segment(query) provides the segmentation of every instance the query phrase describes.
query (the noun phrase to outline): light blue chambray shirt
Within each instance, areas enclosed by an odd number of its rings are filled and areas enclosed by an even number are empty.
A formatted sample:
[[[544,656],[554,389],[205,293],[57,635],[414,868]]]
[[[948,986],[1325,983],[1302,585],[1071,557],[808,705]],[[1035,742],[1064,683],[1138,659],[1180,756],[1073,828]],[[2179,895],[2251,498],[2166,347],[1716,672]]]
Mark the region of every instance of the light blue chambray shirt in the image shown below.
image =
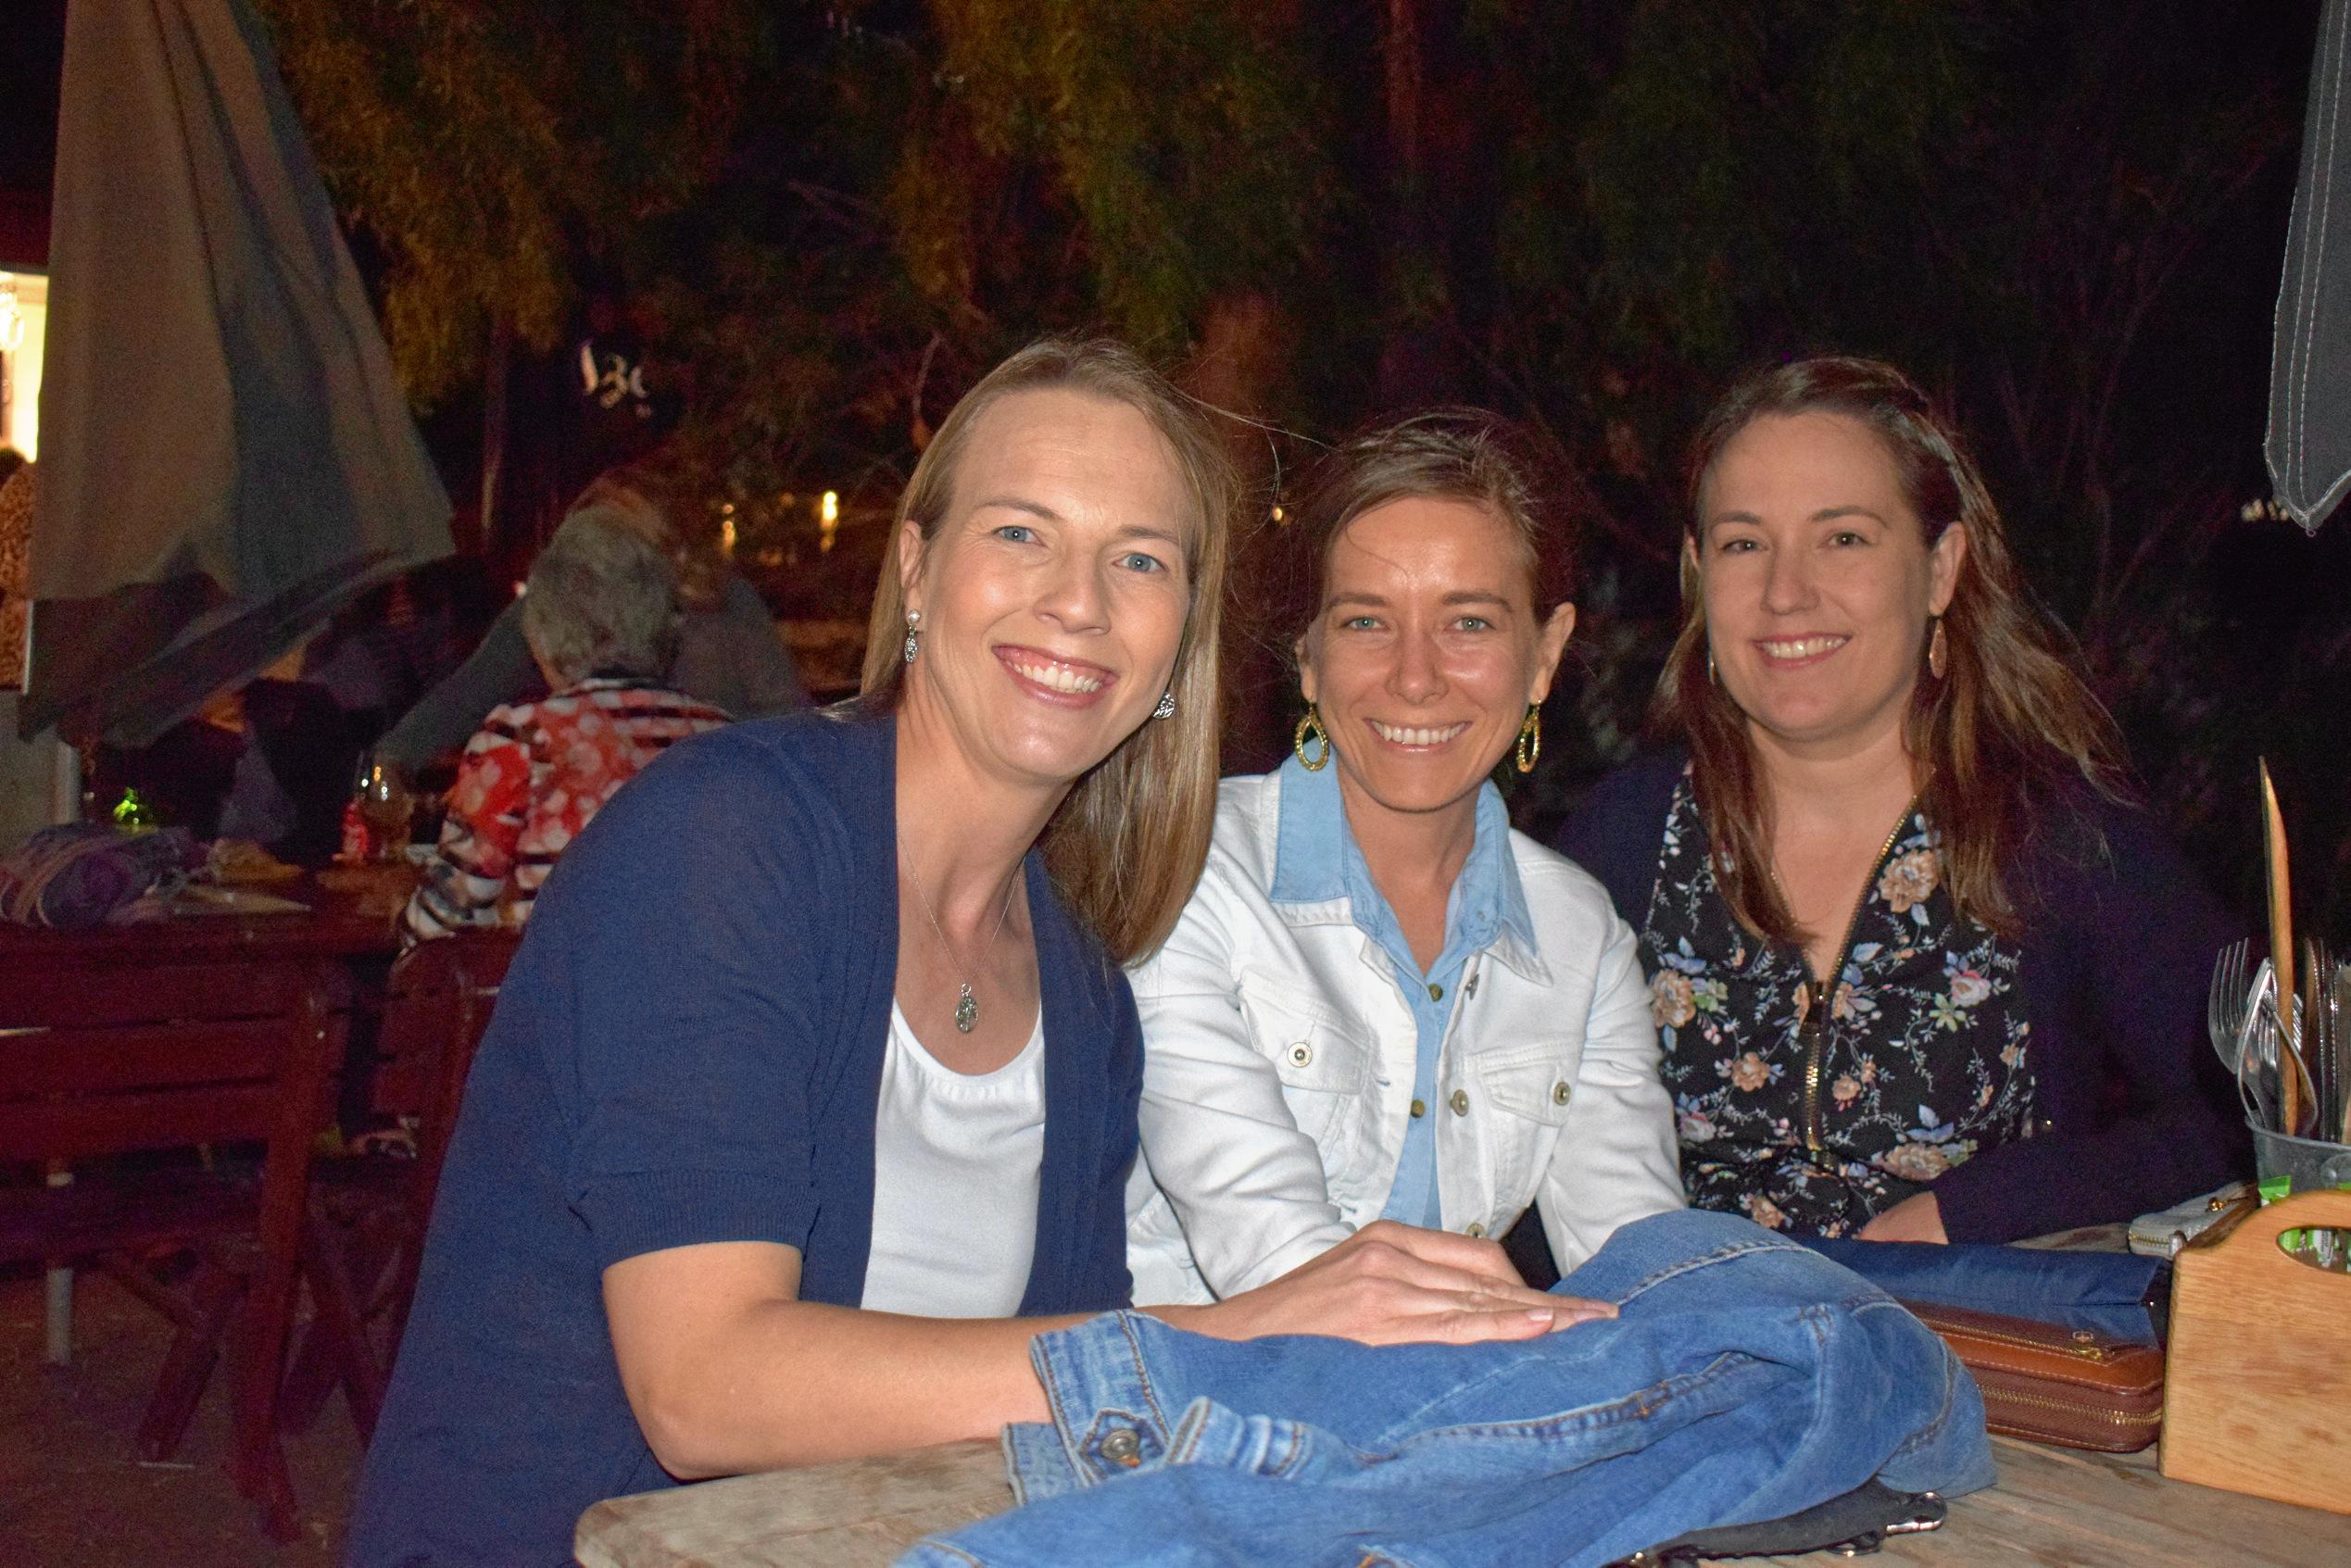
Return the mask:
[[[1310,772],[1293,756],[1279,770],[1279,819],[1271,900],[1277,903],[1325,902],[1345,897],[1356,925],[1389,958],[1393,977],[1415,1021],[1417,1047],[1412,1114],[1407,1123],[1400,1167],[1382,1217],[1430,1228],[1441,1227],[1434,1129],[1439,1058],[1460,977],[1469,958],[1490,946],[1506,927],[1532,950],[1536,945],[1520,880],[1509,845],[1509,819],[1499,792],[1490,781],[1478,789],[1473,846],[1449,896],[1443,951],[1424,973],[1391,908],[1374,883],[1347,822],[1336,767]]]

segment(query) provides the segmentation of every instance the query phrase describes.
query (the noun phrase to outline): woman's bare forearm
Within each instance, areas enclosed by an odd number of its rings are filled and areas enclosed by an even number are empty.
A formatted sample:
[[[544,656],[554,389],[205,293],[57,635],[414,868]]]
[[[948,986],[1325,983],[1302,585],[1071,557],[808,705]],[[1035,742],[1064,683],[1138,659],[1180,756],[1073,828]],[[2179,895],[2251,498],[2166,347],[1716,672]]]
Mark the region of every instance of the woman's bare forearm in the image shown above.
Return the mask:
[[[748,1306],[693,1346],[689,1361],[630,1394],[641,1425],[664,1467],[687,1479],[823,1462],[993,1435],[1009,1423],[1047,1421],[1046,1399],[1029,1360],[1029,1342],[1037,1335],[1084,1321],[1078,1316],[1011,1320],[929,1319],[794,1300],[773,1300]]]

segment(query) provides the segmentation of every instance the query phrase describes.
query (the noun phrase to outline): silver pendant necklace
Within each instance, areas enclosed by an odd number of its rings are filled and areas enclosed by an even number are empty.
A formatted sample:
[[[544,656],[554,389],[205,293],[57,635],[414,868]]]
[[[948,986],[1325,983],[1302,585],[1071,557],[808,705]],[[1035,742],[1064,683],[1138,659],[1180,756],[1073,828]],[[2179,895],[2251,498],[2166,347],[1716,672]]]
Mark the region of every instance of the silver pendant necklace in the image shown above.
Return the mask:
[[[902,858],[900,862],[915,890],[921,906],[951,963],[956,962],[957,958],[939,923],[927,897],[927,893],[911,859]],[[960,988],[953,1017],[958,1031],[967,1035],[973,1031],[978,1017],[978,1004],[968,978],[959,977]],[[1020,868],[1016,865],[1012,878],[1009,881],[1003,904],[994,931],[988,939],[987,947],[991,949],[1000,935],[1009,915],[1010,904],[1020,879]]]

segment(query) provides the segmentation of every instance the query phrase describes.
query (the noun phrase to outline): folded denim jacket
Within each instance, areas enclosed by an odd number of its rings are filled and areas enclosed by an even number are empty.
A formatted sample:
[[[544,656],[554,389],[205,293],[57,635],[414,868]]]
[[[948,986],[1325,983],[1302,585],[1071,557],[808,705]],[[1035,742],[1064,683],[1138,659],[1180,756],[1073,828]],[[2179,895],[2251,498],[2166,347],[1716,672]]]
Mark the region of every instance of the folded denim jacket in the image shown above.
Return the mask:
[[[1311,1336],[1231,1343],[1183,1333],[1137,1312],[1114,1312],[1037,1339],[1032,1354],[1054,1419],[1006,1429],[1003,1444],[1020,1509],[916,1546],[900,1562],[924,1568],[1017,1568],[1068,1563],[1394,1565],[1398,1568],[1607,1563],[1699,1528],[1780,1518],[1877,1479],[1897,1491],[1957,1495],[1994,1480],[1978,1390],[1944,1345],[1881,1291],[1817,1254],[1735,1216],[1688,1210],[1626,1224],[1557,1290],[1616,1302],[1621,1314],[1522,1343],[1374,1348]]]

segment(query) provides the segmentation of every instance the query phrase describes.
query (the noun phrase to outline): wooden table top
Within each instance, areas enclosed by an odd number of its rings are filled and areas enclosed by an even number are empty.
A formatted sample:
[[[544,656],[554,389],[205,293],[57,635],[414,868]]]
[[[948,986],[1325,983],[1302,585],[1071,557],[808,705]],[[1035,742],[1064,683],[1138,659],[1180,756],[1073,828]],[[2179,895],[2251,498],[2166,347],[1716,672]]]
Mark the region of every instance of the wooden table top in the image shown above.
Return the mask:
[[[1874,1562],[1934,1568],[2009,1568],[2018,1562],[2080,1568],[2144,1568],[2149,1564],[2282,1568],[2351,1562],[2351,1518],[2165,1479],[2156,1470],[2154,1449],[2130,1456],[2099,1455],[1993,1437],[1998,1485],[1953,1502],[1949,1520],[1939,1532],[1889,1538]],[[955,1530],[1011,1506],[1000,1449],[994,1441],[974,1441],[799,1470],[773,1472],[607,1500],[586,1511],[576,1530],[575,1551],[585,1568],[881,1568],[924,1536]],[[1852,1560],[1824,1552],[1774,1561],[1827,1567]]]
[[[355,959],[396,956],[398,950],[397,913],[415,880],[406,865],[377,868],[336,868],[251,890],[305,904],[308,912],[242,914],[202,913],[69,931],[30,928],[0,922],[0,963],[133,963],[174,960],[222,960],[239,958]]]

